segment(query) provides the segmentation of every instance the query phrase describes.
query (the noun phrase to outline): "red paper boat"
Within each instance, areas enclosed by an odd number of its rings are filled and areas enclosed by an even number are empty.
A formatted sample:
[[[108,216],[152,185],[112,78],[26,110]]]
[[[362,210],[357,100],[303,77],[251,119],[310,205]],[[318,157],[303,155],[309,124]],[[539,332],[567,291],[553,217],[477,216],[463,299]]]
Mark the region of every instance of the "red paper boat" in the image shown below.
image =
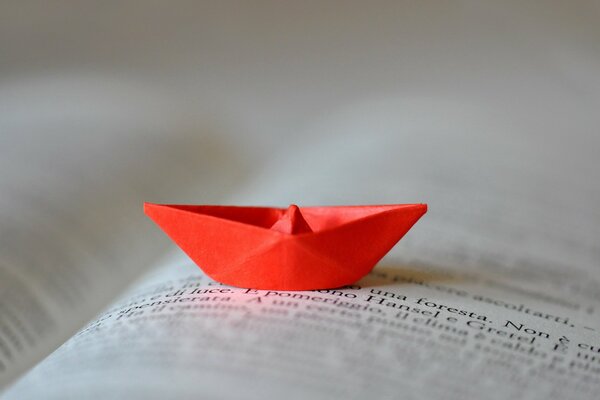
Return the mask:
[[[282,290],[307,290],[339,287],[353,283],[368,273],[383,256],[396,244],[427,210],[426,204],[353,206],[315,207],[298,207],[292,204],[288,209],[260,207],[190,205],[161,205],[146,203],[144,207],[145,213],[167,233],[206,274],[216,281],[233,286],[261,289]]]

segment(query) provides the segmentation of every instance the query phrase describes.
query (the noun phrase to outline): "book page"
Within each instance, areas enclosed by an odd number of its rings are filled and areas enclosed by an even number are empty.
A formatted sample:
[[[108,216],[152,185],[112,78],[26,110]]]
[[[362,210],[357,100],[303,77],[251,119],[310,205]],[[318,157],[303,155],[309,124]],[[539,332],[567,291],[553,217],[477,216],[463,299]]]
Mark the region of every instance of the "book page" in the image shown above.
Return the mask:
[[[368,276],[348,287],[304,292],[264,291],[224,286],[209,279],[180,253],[142,281],[7,391],[6,399],[41,396],[48,398],[242,398],[337,399],[392,398],[464,399],[468,398],[595,399],[600,388],[600,299],[598,187],[584,172],[593,170],[597,138],[582,138],[576,143],[563,143],[548,134],[542,151],[537,137],[522,133],[518,125],[502,126],[502,121],[467,105],[446,106],[447,113],[431,118],[428,108],[417,103],[388,102],[352,109],[314,128],[332,138],[317,148],[303,147],[293,156],[277,159],[253,185],[233,198],[240,204],[330,204],[428,202],[430,211]],[[560,158],[565,151],[577,153],[578,157]]]
[[[103,308],[151,263],[165,251],[167,244],[153,241],[160,233],[153,230],[141,235],[151,224],[143,215],[143,201],[186,201],[188,196],[214,201],[228,191],[238,173],[238,160],[217,141],[218,137],[199,131],[166,106],[149,100],[151,96],[126,89],[121,92],[112,81],[93,82],[86,78],[80,86],[72,80],[33,85],[32,93],[22,88],[9,88],[0,93],[1,122],[0,127],[0,260],[0,389],[57,347]],[[206,186],[208,173],[215,184]]]

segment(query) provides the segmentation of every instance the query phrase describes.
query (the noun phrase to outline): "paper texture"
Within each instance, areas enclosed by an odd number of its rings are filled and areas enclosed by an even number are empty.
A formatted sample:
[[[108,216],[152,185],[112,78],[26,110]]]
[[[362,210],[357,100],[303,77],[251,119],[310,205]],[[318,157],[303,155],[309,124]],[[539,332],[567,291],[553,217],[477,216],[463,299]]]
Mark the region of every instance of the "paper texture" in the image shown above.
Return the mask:
[[[481,125],[470,114],[451,123],[462,128],[450,137],[430,126],[425,116],[417,128],[427,131],[436,148],[397,132],[407,128],[387,110],[371,115],[368,107],[329,125],[346,133],[344,137],[275,162],[245,190],[229,200],[235,203],[338,203],[342,200],[356,202],[422,199],[430,203],[430,212],[367,277],[346,289],[307,292],[247,291],[214,283],[181,256],[141,282],[7,391],[6,399],[43,396],[47,398],[166,397],[189,397],[325,399],[396,398],[418,399],[513,398],[544,399],[595,399],[600,388],[597,351],[599,330],[598,215],[593,211],[598,201],[598,188],[576,172],[596,161],[582,157],[551,171],[519,161],[537,152],[537,143],[524,141],[514,126],[512,134],[478,137],[484,127],[503,128],[491,120]],[[540,162],[547,166],[564,149],[547,146]],[[331,153],[343,144],[344,153],[332,166]],[[368,168],[355,159],[375,160]],[[368,128],[377,140],[362,135]],[[422,158],[418,170],[410,166]]]
[[[597,323],[585,307],[525,288],[509,279],[487,275],[457,275],[428,268],[409,269],[383,265],[355,285],[346,289],[296,292],[243,290],[222,285],[208,279],[186,261],[178,261],[108,310],[33,371],[6,396],[11,399],[43,392],[49,399],[97,393],[96,398],[116,397],[185,398],[196,396],[257,399],[284,396],[291,399],[372,398],[425,398],[454,399],[477,398],[483,390],[490,399],[514,398],[557,399],[573,397],[595,399],[599,385],[596,361]]]
[[[146,203],[143,210],[210,277],[221,283],[242,287],[259,289],[302,290],[335,288],[351,284],[366,275],[385,254],[395,245],[427,210],[427,206],[422,204],[315,207],[301,207],[292,204],[288,209],[263,207],[181,205],[162,205]]]
[[[156,111],[164,108],[130,92],[120,95],[118,91],[100,98],[92,98],[89,93],[94,90],[88,82],[78,104],[72,104],[68,116],[42,103],[46,100],[54,105],[55,98],[45,99],[45,92],[38,92],[35,99],[43,105],[27,102],[27,112],[3,114],[0,123],[0,298],[0,389],[66,340],[163,254],[169,243],[152,243],[153,238],[160,237],[158,232],[139,233],[151,226],[140,211],[140,202],[144,197],[164,201],[176,194],[182,202],[191,194],[213,202],[227,191],[225,186],[214,187],[209,195],[201,193],[197,185],[206,179],[201,173],[208,165],[215,166],[224,163],[216,174],[231,182],[235,181],[237,161],[218,149],[213,140],[197,132],[190,134],[183,120],[172,120]],[[163,128],[171,131],[170,137],[164,137]],[[78,107],[83,100],[87,109]],[[129,105],[126,112],[123,101]]]

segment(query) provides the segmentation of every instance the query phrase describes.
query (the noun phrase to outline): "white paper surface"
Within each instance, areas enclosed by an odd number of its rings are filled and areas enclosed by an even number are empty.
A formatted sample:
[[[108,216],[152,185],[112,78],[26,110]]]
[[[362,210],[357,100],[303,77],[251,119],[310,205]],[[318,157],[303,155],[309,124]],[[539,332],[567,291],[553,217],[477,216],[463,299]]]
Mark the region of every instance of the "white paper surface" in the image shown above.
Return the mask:
[[[184,258],[178,258],[153,277],[136,285],[133,291],[45,360],[7,393],[7,398],[34,395],[42,390],[46,397],[176,397],[269,398],[280,396],[291,398],[434,398],[447,399],[516,397],[540,399],[595,398],[600,382],[596,354],[600,329],[597,254],[592,238],[599,237],[592,210],[599,193],[565,164],[549,173],[525,168],[517,159],[537,151],[534,143],[518,142],[518,131],[479,139],[477,128],[503,129],[492,120],[482,123],[473,109],[464,115],[450,108],[444,120],[469,132],[447,136],[413,106],[411,127],[401,118],[370,114],[367,107],[330,123],[331,129],[346,129],[346,136],[315,149],[308,148],[273,164],[252,188],[236,197],[242,203],[285,202],[291,197],[303,204],[339,203],[345,198],[354,203],[400,200],[429,202],[430,211],[371,274],[354,287],[334,291],[308,292],[246,291],[212,283]],[[567,207],[566,193],[543,198],[555,186],[576,194],[578,207]],[[428,145],[398,131],[428,131]],[[456,150],[465,156],[462,162],[450,163]],[[386,103],[382,110],[400,109],[397,103]],[[562,150],[546,147],[550,158]],[[520,151],[498,151],[516,145]],[[370,135],[361,134],[370,125]],[[335,161],[329,155],[338,150]]]

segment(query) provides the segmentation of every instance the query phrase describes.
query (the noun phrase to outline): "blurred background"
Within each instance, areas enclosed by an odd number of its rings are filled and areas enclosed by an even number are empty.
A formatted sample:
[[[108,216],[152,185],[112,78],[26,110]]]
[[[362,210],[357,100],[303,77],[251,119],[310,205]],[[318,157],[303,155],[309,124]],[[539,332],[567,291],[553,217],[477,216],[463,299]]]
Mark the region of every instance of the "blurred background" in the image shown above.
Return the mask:
[[[35,120],[46,127],[50,120],[85,120],[92,130],[101,118],[105,135],[128,123],[128,131],[158,129],[169,135],[187,129],[197,134],[210,131],[225,147],[241,149],[251,165],[256,165],[279,149],[306,140],[298,134],[306,134],[315,123],[350,105],[387,97],[441,97],[480,104],[511,121],[528,125],[527,134],[541,136],[550,141],[588,137],[596,132],[600,90],[600,6],[597,1],[373,1],[317,1],[295,2],[259,1],[127,1],[123,2],[25,1],[3,1],[0,8],[0,117],[3,137],[32,131]]]
[[[600,115],[600,4],[596,1],[371,1],[316,1],[294,2],[260,1],[164,1],[84,2],[3,1],[0,6],[0,209],[5,215],[2,229],[12,238],[27,219],[49,218],[47,225],[75,221],[99,248],[124,247],[122,241],[98,232],[101,221],[111,221],[113,230],[140,242],[141,201],[206,203],[247,202],[284,205],[288,201],[336,203],[426,201],[432,205],[432,217],[448,217],[465,204],[491,200],[490,205],[471,217],[471,231],[482,236],[488,228],[479,225],[483,214],[520,220],[534,211],[518,213],[518,201],[546,205],[547,212],[532,219],[531,226],[547,221],[552,232],[564,229],[564,223],[548,219],[578,205],[579,211],[570,211],[571,230],[582,237],[573,241],[584,247],[587,263],[594,266],[600,256],[596,237],[600,188],[597,182]],[[5,242],[4,255],[30,240],[25,232],[21,241]],[[556,248],[546,242],[537,245],[540,255]],[[48,253],[64,248],[58,239],[48,246]],[[451,234],[462,221],[452,221],[446,224]],[[389,174],[384,183],[372,184],[381,174]],[[512,233],[513,246],[525,243]],[[473,241],[458,237],[456,246]]]
[[[443,220],[455,250],[488,234],[490,228],[481,223],[487,216],[516,221],[518,226],[503,233],[505,248],[493,243],[498,253],[515,253],[515,247],[532,248],[522,237],[540,237],[535,231],[524,234],[523,219],[535,230],[548,223],[547,232],[562,232],[568,219],[574,246],[557,233],[551,242],[539,239],[536,253],[569,262],[569,252],[584,254],[587,266],[597,266],[600,187],[597,183],[600,145],[600,3],[598,1],[302,1],[123,1],[4,1],[0,3],[0,206],[6,238],[2,253],[20,261],[30,234],[14,239],[27,218],[36,231],[41,217],[50,226],[72,222],[89,235],[89,245],[100,249],[125,248],[123,241],[99,229],[105,221],[131,245],[150,237],[168,247],[157,231],[141,225],[140,202],[285,204],[300,203],[428,202],[432,206],[422,238],[430,238],[429,221]],[[64,248],[59,235],[44,234],[57,240],[48,245],[48,254]],[[459,218],[456,210],[479,203],[481,210]],[[458,226],[467,224],[474,237],[457,237]],[[127,266],[133,261],[122,256],[112,258]],[[537,203],[547,211],[535,216]]]

